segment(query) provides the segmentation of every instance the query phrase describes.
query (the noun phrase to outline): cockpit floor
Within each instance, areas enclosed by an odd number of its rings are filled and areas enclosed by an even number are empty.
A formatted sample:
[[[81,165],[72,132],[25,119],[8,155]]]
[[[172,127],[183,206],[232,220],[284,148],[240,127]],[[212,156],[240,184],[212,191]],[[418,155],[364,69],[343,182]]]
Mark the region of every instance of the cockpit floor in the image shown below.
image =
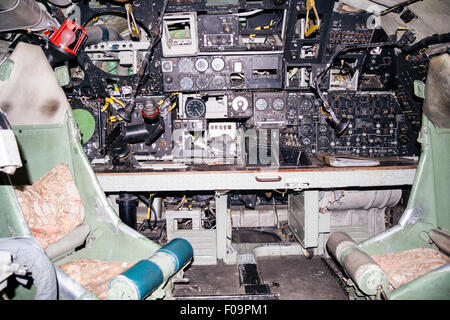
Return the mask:
[[[257,258],[257,262],[261,277],[262,282],[269,285],[271,294],[278,294],[280,300],[348,300],[347,294],[323,263],[320,257],[315,257],[308,260],[304,256],[296,255],[290,256],[268,257]],[[238,265],[226,265],[219,261],[217,265],[194,265],[187,268],[185,273],[185,277],[190,279],[189,284],[176,284],[174,294],[175,297],[190,297],[210,295],[241,295],[245,294],[245,290],[244,286],[240,284],[239,275],[239,269]]]

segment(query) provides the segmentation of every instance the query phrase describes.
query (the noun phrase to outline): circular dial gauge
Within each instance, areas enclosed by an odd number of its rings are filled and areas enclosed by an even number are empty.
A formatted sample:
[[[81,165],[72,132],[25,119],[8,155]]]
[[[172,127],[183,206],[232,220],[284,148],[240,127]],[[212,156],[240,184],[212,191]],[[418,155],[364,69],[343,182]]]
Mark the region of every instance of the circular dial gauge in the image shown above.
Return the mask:
[[[223,59],[218,57],[216,58],[214,58],[211,63],[211,66],[213,70],[218,72],[223,70],[225,66],[225,63]]]
[[[320,136],[319,136],[318,140],[320,148],[321,147],[327,147],[329,145],[330,141],[330,140],[327,136],[322,135]]]
[[[200,99],[192,99],[187,102],[185,108],[186,115],[191,118],[199,118],[204,116],[206,112],[206,105],[204,101]]]
[[[191,90],[194,84],[194,82],[192,78],[185,76],[180,79],[180,88],[183,90]]]
[[[342,101],[338,98],[332,102],[332,104],[335,109],[339,109],[345,107],[345,105],[343,101]]]
[[[260,111],[264,111],[267,108],[268,104],[266,100],[262,98],[261,98],[257,100],[256,99],[255,105],[256,109]]]
[[[193,63],[190,59],[186,58],[184,58],[180,60],[178,66],[180,72],[183,73],[191,73],[193,70]]]
[[[171,72],[173,69],[172,62],[170,61],[166,61],[162,62],[162,70],[165,72]]]
[[[203,58],[199,58],[201,59],[197,59],[195,63],[195,68],[200,72],[204,72],[208,69],[209,65],[207,60]]]
[[[328,129],[327,125],[323,124],[322,123],[319,127],[319,132],[324,133],[325,133],[329,130]]]
[[[196,81],[196,84],[198,88],[203,90],[208,88],[209,86],[209,78],[204,75],[202,75],[198,77]]]
[[[313,106],[313,102],[309,99],[303,99],[300,104],[300,105],[302,109],[302,110],[307,111],[308,111],[312,110]]]
[[[310,145],[311,141],[309,138],[303,138],[302,141],[304,145]]]
[[[295,119],[297,115],[297,111],[294,107],[290,107],[287,111],[287,117],[291,119]]]
[[[226,86],[225,78],[221,76],[215,76],[212,81],[212,86],[215,88],[222,88]]]
[[[306,136],[310,136],[313,132],[313,130],[311,126],[312,125],[306,124],[302,126],[300,130],[301,135]]]
[[[232,102],[232,108],[236,111],[245,111],[248,107],[248,101],[245,97],[241,96],[237,96],[239,97],[234,98]]]
[[[278,111],[282,110],[284,107],[284,101],[280,98],[276,98],[278,99],[273,100],[272,105],[273,109],[277,110]]]

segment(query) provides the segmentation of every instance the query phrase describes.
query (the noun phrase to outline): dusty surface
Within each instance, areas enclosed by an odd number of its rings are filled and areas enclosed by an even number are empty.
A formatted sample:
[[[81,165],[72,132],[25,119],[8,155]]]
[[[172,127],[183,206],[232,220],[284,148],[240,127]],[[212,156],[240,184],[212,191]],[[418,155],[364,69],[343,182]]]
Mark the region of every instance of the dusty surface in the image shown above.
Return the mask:
[[[261,274],[263,282],[270,285],[271,293],[278,293],[280,300],[347,300],[347,295],[339,285],[319,258],[315,258],[308,260],[302,256],[282,256],[280,257],[272,257],[258,258],[257,261]],[[237,265],[225,265],[220,262],[216,265],[204,266],[191,266],[185,271],[185,276],[191,280],[189,284],[177,285],[174,292],[174,296],[217,295],[229,295],[244,294],[244,289],[239,283],[239,274]]]
[[[265,282],[277,284],[277,286],[271,286],[271,292],[280,294],[280,300],[347,300],[347,295],[322,262],[319,256],[309,260],[302,256],[283,256],[279,257],[273,257],[259,258],[258,263],[260,270]]]
[[[185,278],[189,278],[190,280],[189,284],[177,284],[173,294],[176,296],[214,295],[221,295],[244,294],[244,289],[239,286],[239,275],[237,265],[226,265],[219,261],[217,265],[199,265],[189,266],[185,272]]]

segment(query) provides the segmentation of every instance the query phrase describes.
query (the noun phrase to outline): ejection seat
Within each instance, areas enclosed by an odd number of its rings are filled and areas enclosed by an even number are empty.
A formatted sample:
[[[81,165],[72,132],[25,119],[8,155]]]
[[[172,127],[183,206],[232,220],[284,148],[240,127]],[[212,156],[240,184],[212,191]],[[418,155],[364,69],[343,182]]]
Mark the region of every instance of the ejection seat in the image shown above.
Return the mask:
[[[67,164],[81,198],[85,218],[82,224],[59,242],[51,245],[45,251],[56,270],[59,299],[96,299],[100,297],[81,285],[58,267],[68,263],[88,259],[111,262],[116,261],[126,263],[130,266],[143,259],[147,259],[161,247],[121,222],[116,213],[107,199],[80,144],[80,136],[74,116],[63,90],[59,86],[56,76],[40,47],[20,42],[9,58],[11,67],[8,75],[0,81],[0,106],[6,114],[14,131],[23,166],[12,175],[0,174],[0,239],[22,238],[33,238],[15,191],[14,187],[21,185],[31,185],[60,163]],[[180,270],[170,279],[161,285],[147,298],[152,299],[170,297],[172,292],[174,279],[182,276],[184,271]],[[33,299],[37,290],[36,286],[22,286],[17,284],[10,291],[9,299]]]
[[[427,77],[421,129],[418,141],[421,143],[422,151],[407,206],[397,225],[367,240],[357,244],[345,233],[332,233],[327,242],[327,251],[344,270],[349,277],[347,285],[356,290],[357,295],[368,298],[401,299],[450,299],[450,194],[450,54],[444,54],[431,59]]]

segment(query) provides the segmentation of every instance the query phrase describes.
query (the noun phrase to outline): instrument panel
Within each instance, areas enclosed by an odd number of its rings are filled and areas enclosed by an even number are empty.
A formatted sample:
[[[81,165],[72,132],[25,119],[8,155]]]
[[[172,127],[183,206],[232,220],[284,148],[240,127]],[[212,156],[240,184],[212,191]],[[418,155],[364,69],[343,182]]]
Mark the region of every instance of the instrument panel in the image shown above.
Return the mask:
[[[325,114],[313,110],[314,98],[310,96],[304,96],[299,105],[299,134],[306,152],[311,155],[319,152],[369,157],[392,156],[406,156],[417,153],[416,141],[410,139],[414,134],[414,129],[403,113],[393,93],[378,92],[374,93],[331,94],[327,97],[330,103],[335,106],[338,114],[347,116],[350,120],[348,127],[342,134],[338,135],[328,125]]]
[[[162,59],[161,64],[164,86],[164,90],[168,92],[185,91],[193,91],[255,89],[282,89],[282,76],[281,67],[282,63],[280,55],[255,55],[250,57],[234,56],[204,56]]]
[[[90,43],[72,66],[72,81],[64,89],[72,102],[72,107],[91,110],[92,116],[102,123],[95,125],[93,139],[102,140],[82,144],[93,163],[106,163],[114,166],[139,167],[145,161],[188,162],[197,155],[199,163],[221,163],[222,156],[233,157],[225,163],[246,163],[245,140],[253,130],[275,133],[280,151],[280,159],[287,159],[288,165],[305,165],[308,161],[296,162],[296,159],[314,158],[320,152],[368,157],[419,156],[417,140],[420,123],[420,102],[411,103],[412,91],[410,86],[418,70],[391,46],[369,47],[374,43],[384,43],[394,38],[381,28],[373,28],[369,13],[341,10],[332,0],[316,1],[317,18],[307,7],[305,0],[263,1],[237,0],[211,1],[169,0],[166,7],[164,1],[153,3],[136,0],[132,7],[141,35],[121,36],[127,33],[126,22],[121,30],[116,18],[101,19],[102,14],[123,13],[124,6],[108,4],[95,8],[84,2],[76,4],[83,14],[80,22],[116,29],[123,39],[103,39],[98,43]],[[338,133],[335,122],[345,118],[344,129]],[[334,58],[338,46],[352,48]],[[116,98],[109,108],[102,108],[106,99]],[[402,76],[401,80],[393,76],[400,68]],[[318,28],[311,28],[315,22]]]

